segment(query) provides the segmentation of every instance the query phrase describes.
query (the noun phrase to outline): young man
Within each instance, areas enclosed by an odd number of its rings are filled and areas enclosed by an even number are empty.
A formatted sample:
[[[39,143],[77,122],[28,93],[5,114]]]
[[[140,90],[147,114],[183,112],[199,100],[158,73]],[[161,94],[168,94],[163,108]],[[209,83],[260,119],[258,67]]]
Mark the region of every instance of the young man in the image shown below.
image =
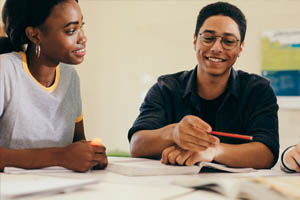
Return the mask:
[[[282,169],[287,172],[300,172],[300,144],[296,144],[296,145],[291,146],[285,149],[281,156],[281,169]]]
[[[228,3],[220,2],[208,5],[201,10],[198,17],[193,43],[198,63],[195,69],[174,74],[161,76],[158,81],[149,91],[140,109],[140,113],[133,126],[129,131],[128,135],[132,157],[144,157],[157,158],[161,157],[161,161],[166,164],[191,165],[203,161],[212,161],[234,167],[270,168],[277,162],[279,150],[278,127],[278,119],[277,115],[278,107],[275,95],[267,80],[259,76],[240,71],[236,71],[232,67],[243,49],[246,29],[246,20],[244,14],[236,7]],[[252,136],[254,140],[250,141],[232,138],[210,135],[211,130],[248,135]]]

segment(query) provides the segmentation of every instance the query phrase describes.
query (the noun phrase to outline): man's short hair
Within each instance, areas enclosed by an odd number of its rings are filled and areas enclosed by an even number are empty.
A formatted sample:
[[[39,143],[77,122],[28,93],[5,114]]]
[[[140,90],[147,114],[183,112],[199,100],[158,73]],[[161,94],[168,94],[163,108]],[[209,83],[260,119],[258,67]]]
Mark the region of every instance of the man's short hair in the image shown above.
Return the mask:
[[[246,19],[244,15],[240,9],[233,5],[225,2],[218,2],[216,3],[210,4],[201,9],[198,16],[197,21],[195,32],[196,37],[197,37],[200,29],[206,19],[212,16],[219,15],[227,16],[233,19],[237,24],[239,28],[241,39],[241,44],[244,40],[246,31]]]

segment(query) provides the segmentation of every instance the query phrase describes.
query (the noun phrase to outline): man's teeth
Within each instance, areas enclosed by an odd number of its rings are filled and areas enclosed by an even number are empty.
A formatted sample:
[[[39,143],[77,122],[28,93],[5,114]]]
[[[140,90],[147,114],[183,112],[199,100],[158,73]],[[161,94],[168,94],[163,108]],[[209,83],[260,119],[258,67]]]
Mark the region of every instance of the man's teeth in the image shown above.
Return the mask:
[[[209,58],[211,57],[207,58],[211,61],[216,62],[222,62],[222,59],[216,58]]]

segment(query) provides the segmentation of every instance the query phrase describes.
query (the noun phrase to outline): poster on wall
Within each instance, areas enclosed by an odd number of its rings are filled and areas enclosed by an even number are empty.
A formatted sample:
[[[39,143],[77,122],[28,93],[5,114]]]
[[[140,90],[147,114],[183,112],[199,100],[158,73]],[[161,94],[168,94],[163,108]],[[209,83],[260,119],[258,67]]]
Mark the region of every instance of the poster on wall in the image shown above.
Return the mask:
[[[271,81],[271,85],[274,91],[277,96],[295,97],[295,96],[300,98],[300,30],[281,30],[283,31],[264,32],[262,36],[262,75],[266,77]],[[300,107],[300,101],[299,104]]]

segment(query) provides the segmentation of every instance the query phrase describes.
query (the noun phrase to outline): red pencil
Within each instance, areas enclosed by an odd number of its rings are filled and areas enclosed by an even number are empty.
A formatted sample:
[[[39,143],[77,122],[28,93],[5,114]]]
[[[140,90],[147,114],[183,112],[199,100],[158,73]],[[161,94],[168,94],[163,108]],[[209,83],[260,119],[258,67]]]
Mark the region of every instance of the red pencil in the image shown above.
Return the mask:
[[[212,131],[208,133],[221,136],[236,138],[247,140],[252,140],[252,136],[245,135],[235,134],[222,132],[216,131]]]

